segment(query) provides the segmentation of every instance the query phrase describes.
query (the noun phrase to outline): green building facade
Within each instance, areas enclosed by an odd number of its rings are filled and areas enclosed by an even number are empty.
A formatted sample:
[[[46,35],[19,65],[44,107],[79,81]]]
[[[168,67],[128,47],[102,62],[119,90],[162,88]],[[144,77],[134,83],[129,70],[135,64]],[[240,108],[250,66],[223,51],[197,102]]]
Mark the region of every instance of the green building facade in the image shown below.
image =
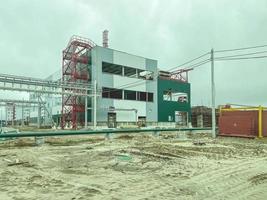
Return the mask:
[[[190,83],[182,82],[176,80],[168,79],[164,79],[158,78],[158,122],[176,122],[182,117],[178,115],[182,115],[185,118],[187,122],[191,122],[191,103]]]

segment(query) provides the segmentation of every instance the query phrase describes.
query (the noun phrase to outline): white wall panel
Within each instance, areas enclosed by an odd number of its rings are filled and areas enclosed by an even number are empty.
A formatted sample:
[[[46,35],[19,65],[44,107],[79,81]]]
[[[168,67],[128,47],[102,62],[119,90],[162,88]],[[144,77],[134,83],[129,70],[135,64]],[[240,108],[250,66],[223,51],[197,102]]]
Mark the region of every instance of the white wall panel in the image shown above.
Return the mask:
[[[127,85],[129,86],[123,86],[130,90],[142,91],[146,91],[146,86],[145,81],[140,79],[134,78],[125,77],[116,75],[113,75],[113,81],[114,79],[113,87],[116,88],[121,87],[123,85],[130,84],[134,83],[133,86]],[[135,84],[139,84],[140,82],[140,85],[136,85],[135,87]],[[144,84],[141,84],[142,83]]]
[[[127,66],[140,69],[145,69],[146,59],[142,57],[136,56],[122,52],[118,51],[114,51],[113,56],[113,60],[114,64],[124,65]]]
[[[146,102],[135,101],[127,100],[114,100],[114,107],[117,109],[137,109],[137,115],[140,116],[146,116]],[[121,111],[117,112],[116,110],[117,114],[117,121],[135,121],[135,116],[133,111]]]

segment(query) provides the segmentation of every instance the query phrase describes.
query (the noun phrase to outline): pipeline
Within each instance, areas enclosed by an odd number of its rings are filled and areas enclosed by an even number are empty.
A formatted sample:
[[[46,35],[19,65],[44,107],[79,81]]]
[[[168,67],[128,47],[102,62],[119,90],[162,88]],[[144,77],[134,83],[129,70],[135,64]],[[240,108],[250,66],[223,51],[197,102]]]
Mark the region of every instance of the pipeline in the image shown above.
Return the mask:
[[[83,135],[102,134],[121,133],[133,133],[148,132],[152,132],[156,133],[159,132],[178,131],[204,131],[211,130],[211,128],[154,128],[152,129],[109,129],[93,130],[89,130],[83,131],[85,130],[71,131],[63,131],[43,132],[30,132],[16,133],[12,133],[0,134],[0,138],[13,138],[32,137],[40,137],[59,136],[66,136]]]

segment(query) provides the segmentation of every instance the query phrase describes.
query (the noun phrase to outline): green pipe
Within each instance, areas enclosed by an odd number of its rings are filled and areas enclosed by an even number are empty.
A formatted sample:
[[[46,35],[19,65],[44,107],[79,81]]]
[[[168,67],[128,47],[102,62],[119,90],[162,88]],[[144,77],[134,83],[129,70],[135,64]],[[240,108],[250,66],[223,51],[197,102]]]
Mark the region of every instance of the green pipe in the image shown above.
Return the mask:
[[[64,131],[44,132],[33,132],[13,133],[6,133],[0,134],[0,138],[8,138],[19,137],[17,138],[24,137],[35,137],[54,136],[62,136],[79,135],[83,135],[100,134],[119,133],[131,133],[150,132],[158,132],[177,131],[192,131],[197,130],[199,131],[204,130],[211,130],[211,128],[165,128],[155,128],[153,129],[108,129],[96,130],[76,131]]]

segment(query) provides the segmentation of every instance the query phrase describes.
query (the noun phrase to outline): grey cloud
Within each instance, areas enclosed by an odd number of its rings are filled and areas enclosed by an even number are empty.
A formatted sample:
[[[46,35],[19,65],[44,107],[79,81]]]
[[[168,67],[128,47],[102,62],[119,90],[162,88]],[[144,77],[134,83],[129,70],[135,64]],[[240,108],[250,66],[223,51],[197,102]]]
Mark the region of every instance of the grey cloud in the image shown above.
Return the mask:
[[[8,73],[40,77],[44,77],[61,68],[61,52],[66,45],[71,35],[76,34],[89,38],[101,45],[101,31],[106,28],[110,30],[110,47],[116,49],[156,59],[159,61],[159,67],[167,70],[212,49],[219,49],[232,48],[265,44],[267,32],[267,1],[261,0],[237,0],[233,1],[227,0],[187,0],[172,0],[168,1],[158,0],[100,0],[96,1],[90,0],[70,0],[64,1],[56,0],[41,1],[27,0],[21,1],[11,0],[6,2],[0,9],[1,41],[0,45],[1,65],[1,73]],[[216,85],[217,103],[222,104],[227,102],[253,104],[266,104],[266,96],[264,92],[267,88],[267,83],[265,79],[267,59],[263,60],[220,62],[215,62],[216,72]],[[206,64],[202,67],[190,72],[190,81],[192,85],[192,104],[210,104],[210,65]]]

